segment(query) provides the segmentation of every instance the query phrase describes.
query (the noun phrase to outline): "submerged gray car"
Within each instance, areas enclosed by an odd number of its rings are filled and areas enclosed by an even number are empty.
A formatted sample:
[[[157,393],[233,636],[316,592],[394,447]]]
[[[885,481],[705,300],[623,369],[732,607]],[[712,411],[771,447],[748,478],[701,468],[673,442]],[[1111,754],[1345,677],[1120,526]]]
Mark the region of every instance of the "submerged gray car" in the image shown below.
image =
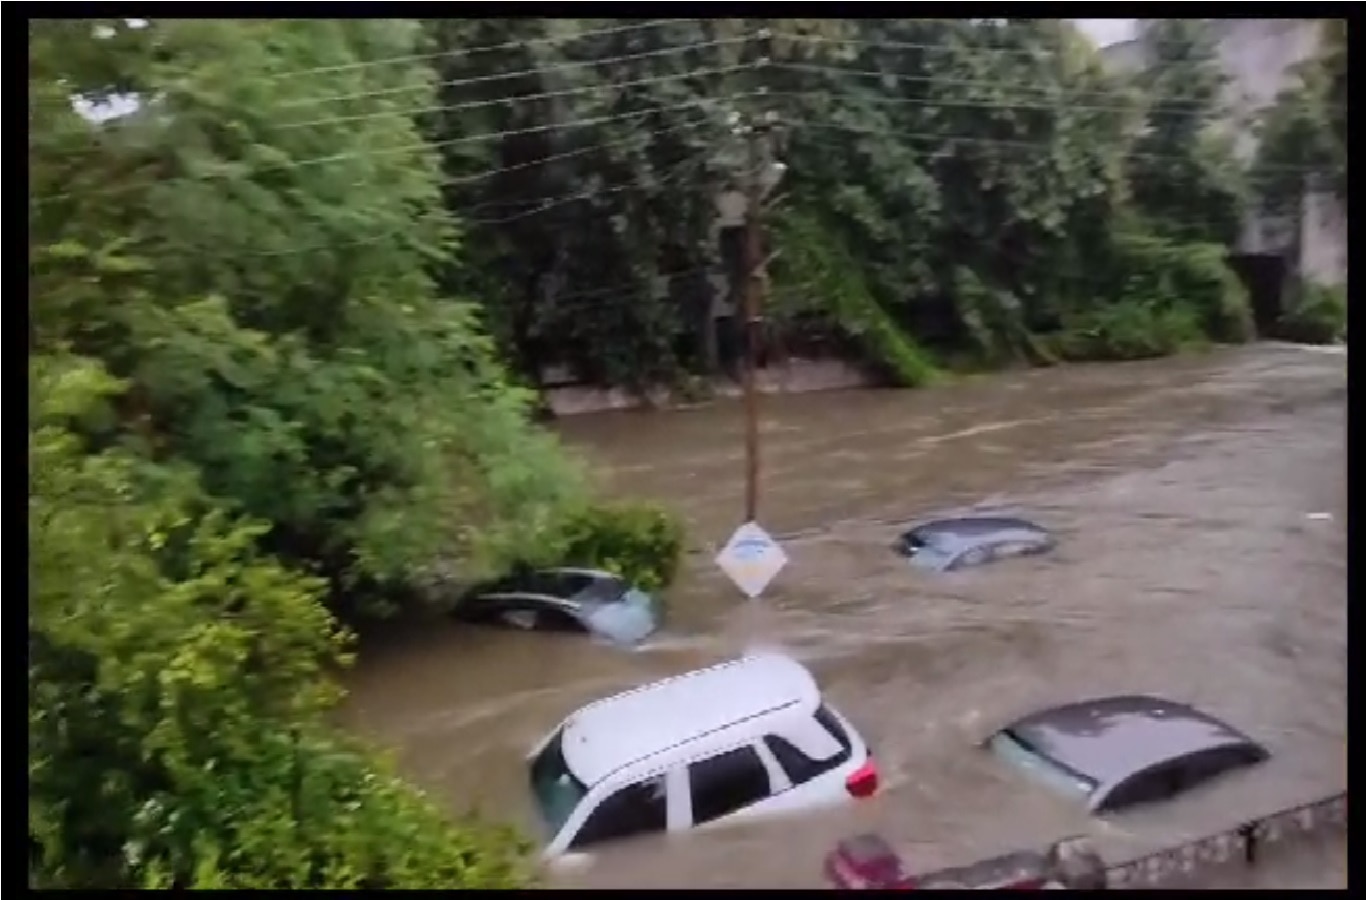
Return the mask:
[[[1126,695],[1100,698],[1050,708],[1025,717],[995,734],[988,743],[996,755],[1020,768],[1049,787],[1085,802],[1091,812],[1102,812],[1167,799],[1229,771],[1262,762],[1270,756],[1266,748],[1224,722],[1187,705],[1150,696]]]
[[[932,571],[945,572],[1013,556],[1040,554],[1051,550],[1055,543],[1051,534],[1041,526],[1021,518],[998,516],[964,516],[932,520],[918,525],[900,535],[893,547],[915,565]]]
[[[656,599],[613,574],[595,569],[562,567],[522,570],[496,580],[476,585],[465,593],[452,611],[455,617],[469,622],[502,625],[522,630],[587,632],[618,644],[635,644],[645,639],[658,628],[660,613]]]

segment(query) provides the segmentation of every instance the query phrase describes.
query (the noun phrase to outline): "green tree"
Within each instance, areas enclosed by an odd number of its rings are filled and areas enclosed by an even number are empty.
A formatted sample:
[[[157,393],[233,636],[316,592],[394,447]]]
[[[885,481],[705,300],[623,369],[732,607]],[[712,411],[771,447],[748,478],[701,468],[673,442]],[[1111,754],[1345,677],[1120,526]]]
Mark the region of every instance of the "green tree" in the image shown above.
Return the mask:
[[[1217,36],[1209,19],[1155,19],[1140,22],[1140,37],[1147,49],[1148,63],[1136,80],[1145,100],[1146,117],[1142,134],[1135,143],[1129,166],[1133,205],[1149,226],[1178,239],[1233,244],[1237,239],[1247,208],[1247,186],[1242,167],[1235,159],[1231,139],[1215,127],[1229,115],[1224,94],[1228,81],[1218,57]]]
[[[198,469],[208,492],[273,525],[264,539],[272,550],[308,564],[346,590],[402,579],[439,559],[478,569],[508,559],[510,546],[550,527],[559,505],[577,498],[578,477],[550,438],[527,424],[531,395],[508,384],[475,305],[438,296],[427,270],[457,254],[453,223],[442,203],[437,162],[408,111],[433,104],[430,70],[413,56],[421,30],[411,21],[170,21],[100,39],[68,24],[35,23],[32,158],[33,340],[97,358],[129,386],[119,417],[146,453],[183,459]],[[144,99],[138,114],[94,126],[72,111],[71,93],[97,99],[131,87]]]
[[[716,256],[710,237],[713,195],[726,176],[714,155],[731,107],[725,97],[744,88],[747,41],[727,19],[656,24],[632,20],[439,20],[426,23],[442,86],[442,108],[427,118],[427,134],[443,149],[448,205],[468,222],[469,243],[480,266],[451,272],[451,284],[484,296],[490,319],[528,377],[550,362],[570,362],[588,377],[609,383],[643,384],[672,379],[685,368],[697,368],[701,352],[696,336],[711,313],[710,286],[700,270]]]
[[[393,62],[413,54],[417,27],[401,22],[282,22],[38,20],[30,23],[29,678],[29,884],[42,887],[437,888],[516,886],[524,881],[519,840],[498,831],[448,821],[365,752],[334,735],[325,720],[347,640],[330,611],[340,585],[404,576],[446,554],[470,566],[504,553],[515,528],[532,538],[576,485],[556,447],[525,421],[526,394],[509,389],[472,307],[438,298],[423,270],[452,252],[432,159],[397,99],[430,91],[425,69]],[[97,124],[75,109],[130,93],[141,101],[137,113]]]
[[[427,25],[437,56],[444,103],[427,130],[443,150],[450,208],[470,222],[467,240],[480,264],[454,273],[485,301],[498,333],[528,376],[550,361],[568,362],[592,381],[635,385],[709,371],[712,291],[700,269],[734,273],[736,262],[713,234],[715,197],[743,176],[747,154],[731,128],[737,118],[779,114],[779,153],[790,169],[771,210],[778,258],[768,332],[783,344],[815,337],[874,364],[902,384],[932,378],[935,357],[967,353],[985,362],[1049,357],[1035,336],[1062,330],[1070,316],[1113,300],[1129,269],[1170,257],[1126,253],[1120,233],[1155,231],[1179,243],[1229,240],[1240,220],[1240,170],[1208,126],[1219,116],[1222,74],[1209,52],[1213,35],[1203,23],[1149,23],[1148,32],[1164,62],[1131,82],[1107,72],[1094,48],[1066,21],[870,19],[856,21],[746,19],[664,23],[633,20],[433,20]]]
[[[323,583],[283,567],[257,550],[262,524],[235,517],[199,490],[192,469],[152,462],[118,446],[98,450],[78,434],[90,423],[110,419],[123,386],[92,359],[45,353],[30,358],[29,437],[29,882],[32,887],[131,888],[485,887],[519,883],[521,844],[510,835],[450,826],[425,800],[330,735],[321,717],[336,694],[328,675],[343,660],[343,635],[321,604]]]

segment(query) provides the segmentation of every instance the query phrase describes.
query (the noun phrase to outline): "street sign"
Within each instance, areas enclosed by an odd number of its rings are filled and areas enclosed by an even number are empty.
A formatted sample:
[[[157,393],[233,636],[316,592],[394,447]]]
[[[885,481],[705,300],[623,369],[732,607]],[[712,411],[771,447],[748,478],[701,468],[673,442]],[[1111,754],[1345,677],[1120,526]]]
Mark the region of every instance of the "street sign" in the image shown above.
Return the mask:
[[[780,545],[760,526],[749,521],[738,528],[715,558],[715,562],[748,598],[753,599],[759,596],[787,563],[788,557]]]

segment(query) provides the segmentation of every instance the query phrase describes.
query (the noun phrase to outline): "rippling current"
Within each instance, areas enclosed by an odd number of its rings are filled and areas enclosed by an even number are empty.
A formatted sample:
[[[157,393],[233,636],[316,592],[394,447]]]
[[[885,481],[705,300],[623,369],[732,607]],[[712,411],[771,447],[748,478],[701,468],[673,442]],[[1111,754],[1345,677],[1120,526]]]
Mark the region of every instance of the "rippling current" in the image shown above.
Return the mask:
[[[821,886],[820,860],[837,839],[858,830],[877,830],[900,848],[915,869],[955,864],[1070,833],[1091,832],[1109,859],[1132,856],[1346,787],[1346,357],[1294,347],[1262,345],[1178,360],[1011,373],[924,391],[865,390],[764,399],[762,524],[785,539],[791,562],[761,603],[745,605],[710,560],[740,518],[743,474],[740,409],[732,403],[676,413],[616,413],[574,418],[561,425],[566,438],[596,461],[610,490],[664,500],[689,519],[693,549],[670,599],[670,628],[641,653],[621,653],[572,636],[506,633],[441,623],[395,629],[365,646],[344,715],[349,725],[398,751],[406,773],[456,810],[471,808],[532,827],[522,759],[531,745],[577,705],[612,691],[725,658],[751,646],[779,646],[809,663],[834,704],[860,728],[878,756],[885,786],[876,799],[819,816],[631,841],[602,850],[588,869],[550,876],[549,886],[761,888]],[[1039,705],[1106,692],[1155,692],[1194,702],[1257,737],[1274,751],[1268,764],[1218,780],[1172,803],[1101,822],[1006,770],[974,747],[994,727]],[[888,549],[898,523],[918,515],[975,508],[1025,513],[1059,534],[1058,551],[941,577],[910,568]],[[1250,873],[1221,873],[1216,886],[1313,887],[1345,884],[1345,840],[1332,837]]]

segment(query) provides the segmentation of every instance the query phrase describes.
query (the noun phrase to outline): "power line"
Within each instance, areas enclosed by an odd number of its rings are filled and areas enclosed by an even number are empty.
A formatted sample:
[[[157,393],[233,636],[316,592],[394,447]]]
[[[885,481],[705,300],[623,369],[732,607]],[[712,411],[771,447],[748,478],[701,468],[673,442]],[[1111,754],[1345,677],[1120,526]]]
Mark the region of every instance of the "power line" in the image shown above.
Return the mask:
[[[537,158],[526,162],[498,167],[471,174],[443,178],[443,186],[468,185],[507,174],[610,149],[639,145],[643,139],[647,147],[654,138],[703,125],[705,121],[699,120],[675,124],[660,128],[635,133],[625,138],[614,141],[588,144],[575,149]]]
[[[523,135],[540,134],[568,129],[626,121],[664,112],[695,109],[703,105],[703,100],[696,98],[682,103],[656,106],[630,112],[559,122],[555,122],[434,141],[427,141],[390,148],[384,148],[363,152],[344,153],[281,164],[278,168],[290,169],[358,158],[367,158],[383,154],[409,152],[426,148],[441,148]],[[725,99],[732,100],[754,95],[760,92],[749,92],[733,95]]]
[[[437,82],[437,88],[459,87],[547,74],[602,65],[620,63],[748,42],[750,37],[719,39],[681,46],[664,48],[631,54],[577,61],[569,61],[512,72],[486,74]],[[294,108],[420,91],[431,90],[432,86],[428,81],[414,84],[319,98],[310,98],[288,101],[280,104],[281,108]]]
[[[1007,56],[1021,56],[1036,60],[1040,57],[1054,57],[1066,52],[1054,49],[975,46],[968,44],[927,43],[887,40],[876,40],[852,37],[835,37],[819,35],[805,35],[788,32],[775,32],[773,38],[799,43],[803,42],[812,43],[854,45],[864,48],[899,50],[909,50],[957,52],[969,55],[988,54]],[[1188,62],[1205,63],[1218,61],[1217,53],[1197,56],[1183,56],[1152,60],[1153,64],[1160,63]],[[1096,55],[1103,58],[1103,51],[1097,50]]]
[[[555,37],[530,38],[468,48],[458,48],[329,66],[290,71],[269,76],[268,80],[273,81],[319,74],[326,74],[367,69],[385,65],[403,64],[457,56],[464,56],[501,50],[566,43],[585,38],[609,36],[674,24],[688,24],[702,21],[695,18],[651,20],[647,22],[579,32]]]
[[[795,63],[769,62],[768,67],[775,70],[824,75],[843,75],[863,78],[892,79],[899,83],[904,82],[994,90],[1000,90],[1004,85],[999,81],[986,81],[950,78],[939,75],[911,75],[888,71],[856,69],[842,66]],[[1056,102],[1063,106],[1073,106],[1079,98],[1091,96],[1103,98],[1110,96],[1118,98],[1132,97],[1136,99],[1135,109],[1142,112],[1145,108],[1141,100],[1144,91],[1134,89],[1105,89],[1074,91],[1060,86]],[[1178,104],[1197,104],[1205,102],[1202,98],[1182,98],[1178,96],[1158,105],[1163,107]],[[1223,105],[1223,98],[1216,98],[1213,102],[1217,105]],[[1018,89],[1019,85],[1010,85],[1014,89]]]
[[[458,146],[522,135],[531,135],[640,119],[666,112],[698,109],[708,103],[726,102],[753,96],[760,92],[748,92],[711,100],[697,98],[677,104],[656,106],[624,113],[523,127],[433,141],[422,141],[390,147],[376,148],[251,167],[247,172],[215,172],[198,175],[185,175],[161,181],[157,184],[221,180],[231,180],[244,174],[250,176],[268,172],[287,171],[338,162]],[[144,189],[148,185],[134,184],[82,192],[65,192],[31,200],[31,205],[40,206],[84,196],[102,196]],[[241,167],[241,160],[217,161],[224,167]]]
[[[585,200],[592,200],[608,195],[637,190],[643,190],[647,187],[637,182],[598,189],[588,189],[571,194],[555,197],[539,198],[538,204],[535,208],[495,219],[465,219],[466,224],[472,227],[501,225],[517,221],[569,204]],[[655,185],[665,185],[675,183],[685,175],[695,171],[706,164],[708,157],[704,154],[699,154],[680,163],[668,170],[667,174],[657,180]]]
[[[931,141],[948,145],[961,144],[1008,147],[1045,152],[1051,152],[1056,149],[1056,142],[1050,141],[991,138],[923,132],[894,131],[883,129],[866,129],[856,126],[820,121],[790,121],[783,124],[803,128],[812,128],[841,131],[864,136],[889,138],[908,141]],[[1120,155],[1121,159],[1138,158],[1174,162],[1184,158],[1165,154],[1145,154],[1127,150]],[[1284,166],[1276,169],[1290,172],[1303,171],[1313,171],[1312,167]],[[849,149],[847,144],[838,144],[843,149]]]
[[[1075,103],[1063,98],[1044,103],[1032,102],[1034,98],[1019,99],[1013,98],[990,100],[881,96],[858,96],[858,102],[904,106],[1000,109],[1014,110],[1069,111],[1129,113],[1150,115],[1157,112],[1170,116],[1208,117],[1215,122],[1223,120],[1220,115],[1185,109],[1166,110],[1164,106],[1102,106]],[[851,99],[835,91],[810,90],[806,91],[768,90],[768,96],[806,98]]]
[[[461,102],[449,104],[331,117],[286,124],[279,127],[284,130],[362,121],[393,116],[408,116],[413,117],[442,112],[455,112],[500,105],[567,97],[603,91],[617,91],[627,88],[733,73],[738,71],[755,69],[755,63],[749,63],[624,81],[617,81],[568,89]]]

